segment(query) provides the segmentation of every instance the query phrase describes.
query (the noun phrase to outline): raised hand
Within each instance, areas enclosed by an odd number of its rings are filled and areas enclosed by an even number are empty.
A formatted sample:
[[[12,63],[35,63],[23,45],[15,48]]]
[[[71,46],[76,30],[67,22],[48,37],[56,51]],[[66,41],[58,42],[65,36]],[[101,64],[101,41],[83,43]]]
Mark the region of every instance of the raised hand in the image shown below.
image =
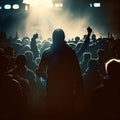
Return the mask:
[[[38,37],[38,33],[37,33],[33,35],[33,39],[37,39]]]
[[[92,28],[88,27],[87,30],[90,35],[92,31]]]

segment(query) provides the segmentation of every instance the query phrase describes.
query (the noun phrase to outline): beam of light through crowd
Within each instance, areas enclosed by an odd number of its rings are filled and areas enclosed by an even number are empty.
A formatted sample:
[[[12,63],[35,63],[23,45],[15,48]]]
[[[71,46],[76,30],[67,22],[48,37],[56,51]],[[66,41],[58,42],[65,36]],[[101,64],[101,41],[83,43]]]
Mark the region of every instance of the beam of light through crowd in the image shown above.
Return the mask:
[[[24,2],[28,3],[33,6],[32,7],[30,10],[29,15],[27,18],[25,25],[25,35],[32,37],[32,36],[34,33],[38,33],[40,37],[44,39],[47,39],[52,36],[51,35],[54,29],[58,28],[62,28],[65,32],[66,36],[66,40],[73,38],[77,37],[75,36],[80,36],[82,38],[87,33],[86,28],[89,26],[94,27],[90,25],[89,16],[87,15],[83,17],[81,17],[75,16],[70,13],[70,11],[65,11],[65,10],[61,8],[62,9],[56,8],[49,8],[44,5],[50,4],[53,2],[50,0],[28,0],[30,2],[26,2],[28,1],[26,0],[24,0]],[[97,33],[97,32],[94,28],[95,33]],[[98,35],[100,36],[99,33]]]

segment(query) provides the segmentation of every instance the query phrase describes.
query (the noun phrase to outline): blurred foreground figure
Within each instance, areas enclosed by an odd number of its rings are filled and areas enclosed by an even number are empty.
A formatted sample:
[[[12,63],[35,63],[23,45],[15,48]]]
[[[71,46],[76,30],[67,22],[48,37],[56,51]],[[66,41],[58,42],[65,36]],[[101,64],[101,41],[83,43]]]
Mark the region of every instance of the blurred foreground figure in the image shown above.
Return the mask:
[[[120,109],[119,111],[120,105],[120,86],[119,88],[120,84],[120,60],[114,59],[109,60],[106,64],[106,70],[108,77],[109,78],[105,79],[104,84],[99,87],[96,89],[92,99],[91,107],[92,105],[92,110],[90,110],[90,112],[92,111],[92,117],[94,117],[96,119],[111,119],[115,120],[120,119]]]
[[[55,29],[52,35],[53,41],[53,43],[50,48],[44,51],[38,68],[36,71],[37,76],[41,77],[45,72],[46,72],[48,76],[47,80],[46,91],[47,94],[46,99],[47,105],[49,110],[54,112],[55,115],[61,115],[59,116],[66,115],[71,115],[70,113],[72,112],[73,108],[74,101],[76,96],[79,97],[81,94],[83,90],[83,83],[80,69],[78,60],[75,52],[72,48],[68,46],[64,40],[65,40],[65,35],[63,30],[61,29]]]
[[[23,117],[25,110],[24,112],[25,107],[26,103],[25,105],[25,100],[23,94],[22,88],[19,82],[11,77],[12,76],[8,75],[7,70],[9,62],[9,60],[7,56],[3,55],[4,56],[0,56],[0,120],[17,120],[15,119],[19,120],[23,119]]]

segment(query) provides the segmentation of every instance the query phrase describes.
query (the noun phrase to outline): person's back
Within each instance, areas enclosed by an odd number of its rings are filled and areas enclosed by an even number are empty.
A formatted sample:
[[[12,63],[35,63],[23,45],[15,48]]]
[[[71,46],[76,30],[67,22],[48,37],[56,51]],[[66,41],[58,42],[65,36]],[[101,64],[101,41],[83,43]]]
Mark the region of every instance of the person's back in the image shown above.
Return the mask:
[[[42,56],[39,67],[36,73],[40,78],[45,71],[46,71],[48,75],[46,90],[47,92],[47,101],[49,105],[51,104],[50,108],[51,107],[54,108],[54,107],[60,110],[66,109],[70,110],[69,109],[73,104],[74,99],[75,95],[75,92],[82,91],[82,79],[78,60],[74,50],[67,45],[64,40],[65,36],[63,30],[59,29],[56,29],[53,33],[53,44],[49,49],[45,50]]]
[[[51,95],[53,94],[56,98],[64,96],[63,95],[64,92],[65,96],[64,97],[69,94],[70,95],[74,95],[74,80],[77,79],[78,75],[77,77],[78,73],[80,76],[80,71],[79,66],[76,65],[80,65],[76,62],[78,62],[76,58],[75,53],[72,49],[65,44],[58,50],[54,48],[52,48],[48,50],[46,50],[44,54],[46,54],[47,58],[46,58],[48,61],[48,67],[47,71],[48,75],[47,87],[48,91],[48,96],[50,92],[50,96]]]

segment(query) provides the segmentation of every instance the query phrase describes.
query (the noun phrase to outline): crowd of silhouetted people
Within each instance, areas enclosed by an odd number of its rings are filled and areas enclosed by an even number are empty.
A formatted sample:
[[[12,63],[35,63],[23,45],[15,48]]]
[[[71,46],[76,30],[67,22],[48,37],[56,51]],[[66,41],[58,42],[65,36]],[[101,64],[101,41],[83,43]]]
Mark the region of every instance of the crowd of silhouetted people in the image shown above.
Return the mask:
[[[78,35],[73,39],[65,40],[65,32],[61,29],[55,29],[52,34],[52,38],[48,38],[47,40],[38,40],[38,34],[34,34],[32,38],[26,37],[20,39],[18,35],[14,36],[8,38],[5,32],[0,32],[0,99],[0,120],[5,119],[12,119],[17,120],[28,119],[49,119],[51,118],[60,119],[119,119],[120,117],[120,63],[120,40],[119,35],[116,39],[110,34],[108,34],[108,37],[101,37],[97,38],[95,34],[92,34],[92,28],[88,27],[87,30],[87,34],[81,39]]]

